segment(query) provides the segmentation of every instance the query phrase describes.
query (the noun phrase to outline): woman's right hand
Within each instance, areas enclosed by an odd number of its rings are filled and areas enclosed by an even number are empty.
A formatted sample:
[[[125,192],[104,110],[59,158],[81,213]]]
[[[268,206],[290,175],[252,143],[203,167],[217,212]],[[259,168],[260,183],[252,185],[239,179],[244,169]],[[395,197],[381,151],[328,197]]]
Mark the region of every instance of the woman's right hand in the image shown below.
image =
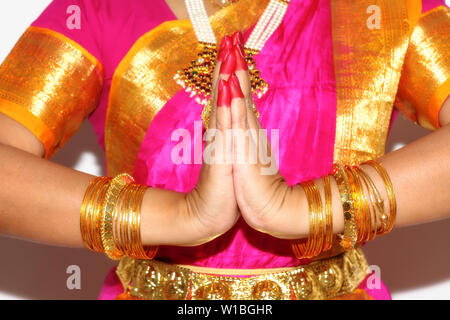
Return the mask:
[[[186,212],[192,223],[191,227],[197,236],[192,245],[198,245],[207,242],[229,230],[235,224],[239,217],[239,213],[233,185],[232,166],[232,157],[231,112],[230,106],[231,102],[231,95],[228,81],[229,75],[235,71],[236,57],[232,51],[234,46],[232,37],[225,37],[222,42],[213,79],[212,106],[209,121],[209,126],[205,136],[206,142],[203,157],[203,162],[197,186],[186,196]]]

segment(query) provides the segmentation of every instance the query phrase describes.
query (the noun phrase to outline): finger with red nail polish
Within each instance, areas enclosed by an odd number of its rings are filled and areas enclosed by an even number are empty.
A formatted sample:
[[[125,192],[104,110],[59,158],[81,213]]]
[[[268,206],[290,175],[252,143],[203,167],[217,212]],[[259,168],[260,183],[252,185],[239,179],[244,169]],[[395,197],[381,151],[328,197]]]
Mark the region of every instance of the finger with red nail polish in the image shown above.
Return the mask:
[[[239,30],[239,32],[236,32],[232,37],[232,42],[233,46],[242,57],[245,57],[244,44],[244,39],[242,34]]]
[[[243,70],[248,70],[248,65],[246,60],[245,59],[245,54],[243,55],[239,53],[237,48],[235,46],[234,52],[235,50],[236,62],[236,71]]]
[[[233,73],[230,78],[228,82],[229,82],[230,89],[231,99],[238,98],[244,98],[244,95],[241,88],[239,80],[236,75],[237,74]]]
[[[232,36],[232,41],[233,45],[237,46],[238,45],[243,46],[244,40],[244,39],[243,35],[241,31],[236,31]]]
[[[233,42],[230,36],[225,36],[222,41],[221,44],[219,51],[218,57],[218,61],[222,62],[228,54],[229,50],[233,47]]]
[[[230,86],[229,82],[223,79],[220,79],[218,86],[217,107],[230,107],[231,103],[231,98],[232,100]]]
[[[220,74],[223,75],[229,75],[233,73],[235,71],[236,67],[236,55],[235,50],[229,50],[227,54],[224,58],[221,65],[220,70]]]

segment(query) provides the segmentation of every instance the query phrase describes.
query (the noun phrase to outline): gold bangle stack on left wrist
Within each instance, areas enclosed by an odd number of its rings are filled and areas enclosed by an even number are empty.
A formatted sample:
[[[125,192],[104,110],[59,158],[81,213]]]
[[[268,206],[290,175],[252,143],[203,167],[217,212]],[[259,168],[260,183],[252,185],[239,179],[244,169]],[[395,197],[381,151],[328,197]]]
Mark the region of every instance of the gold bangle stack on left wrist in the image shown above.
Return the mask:
[[[324,223],[323,207],[319,192],[316,183],[312,181],[308,181],[301,184],[305,192],[308,203],[309,211],[309,234],[307,239],[293,243],[292,247],[296,256],[303,258],[310,258],[319,254],[323,248],[323,241],[325,236]]]
[[[330,176],[325,176],[323,180],[325,199],[325,203],[323,204],[318,186],[315,182],[311,181],[301,183],[305,193],[309,209],[309,234],[307,239],[294,240],[291,244],[292,249],[297,259],[308,258],[312,258],[319,255],[321,253],[330,250],[332,246],[334,237],[333,232],[332,210]]]
[[[376,236],[385,234],[391,231],[394,227],[396,215],[396,201],[392,183],[387,172],[381,164],[375,160],[371,160],[362,164],[373,167],[383,182],[389,203],[389,209],[386,211],[383,199],[380,192],[369,174],[360,166],[346,166],[336,165],[336,169],[334,174],[340,190],[344,213],[345,222],[343,240],[341,243],[345,249],[353,247],[356,243],[363,243],[375,239]],[[355,215],[348,215],[349,207]],[[349,191],[350,196],[346,196]],[[351,241],[345,240],[350,239]]]
[[[372,167],[376,172],[383,182],[389,204],[388,209],[386,209],[379,189],[365,169],[359,166],[351,166],[338,164],[334,165],[332,174],[338,187],[344,215],[344,233],[339,235],[339,243],[345,250],[349,250],[359,244],[375,239],[376,236],[385,234],[391,231],[394,226],[397,208],[393,185],[387,172],[381,164],[375,160],[371,160],[362,164]],[[334,239],[332,221],[332,202],[330,182],[330,176],[323,177],[325,205],[322,204],[321,196],[315,181],[310,181],[301,183],[305,192],[309,210],[309,233],[307,239],[292,240],[292,250],[297,258],[312,258],[325,251],[330,250]]]

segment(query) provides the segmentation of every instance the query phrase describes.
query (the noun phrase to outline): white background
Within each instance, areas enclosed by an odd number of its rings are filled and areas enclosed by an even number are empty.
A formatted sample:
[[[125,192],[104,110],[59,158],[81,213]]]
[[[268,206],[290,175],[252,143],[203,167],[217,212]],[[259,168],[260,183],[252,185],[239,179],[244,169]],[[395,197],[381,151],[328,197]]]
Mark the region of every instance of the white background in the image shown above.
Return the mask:
[[[101,255],[81,249],[70,249],[45,246],[8,238],[0,237],[0,299],[96,299],[106,272],[113,264]],[[382,278],[391,290],[394,299],[450,299],[450,220],[425,225],[397,230],[366,245],[365,250],[369,263],[380,267]],[[1,0],[0,5],[0,62],[4,59],[22,33],[51,0]],[[91,125],[86,122],[82,128],[63,149],[55,156],[54,161],[76,169],[98,175],[104,174],[104,156],[96,141]],[[399,117],[393,129],[392,135],[389,140],[388,151],[397,148],[426,134],[426,131]],[[71,265],[77,265],[81,267],[82,285],[81,290],[67,290],[66,285],[66,268]]]

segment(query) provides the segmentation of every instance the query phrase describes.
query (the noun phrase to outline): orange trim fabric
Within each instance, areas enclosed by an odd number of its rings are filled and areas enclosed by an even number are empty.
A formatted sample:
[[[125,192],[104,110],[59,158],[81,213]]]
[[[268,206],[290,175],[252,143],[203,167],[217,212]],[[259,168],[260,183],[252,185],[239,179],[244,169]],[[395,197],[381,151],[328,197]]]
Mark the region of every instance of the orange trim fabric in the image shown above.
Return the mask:
[[[413,32],[405,60],[404,64],[397,97],[396,106],[406,117],[426,128],[432,130],[436,129],[440,127],[439,118],[439,113],[445,101],[450,93],[450,9],[444,6],[440,6],[423,14]]]
[[[0,67],[0,112],[14,119],[30,130],[42,143],[45,149],[45,157],[50,158],[78,129],[83,121],[96,107],[98,103],[103,84],[103,70],[101,65],[92,55],[79,45],[63,35],[48,29],[37,27],[29,27]]]

